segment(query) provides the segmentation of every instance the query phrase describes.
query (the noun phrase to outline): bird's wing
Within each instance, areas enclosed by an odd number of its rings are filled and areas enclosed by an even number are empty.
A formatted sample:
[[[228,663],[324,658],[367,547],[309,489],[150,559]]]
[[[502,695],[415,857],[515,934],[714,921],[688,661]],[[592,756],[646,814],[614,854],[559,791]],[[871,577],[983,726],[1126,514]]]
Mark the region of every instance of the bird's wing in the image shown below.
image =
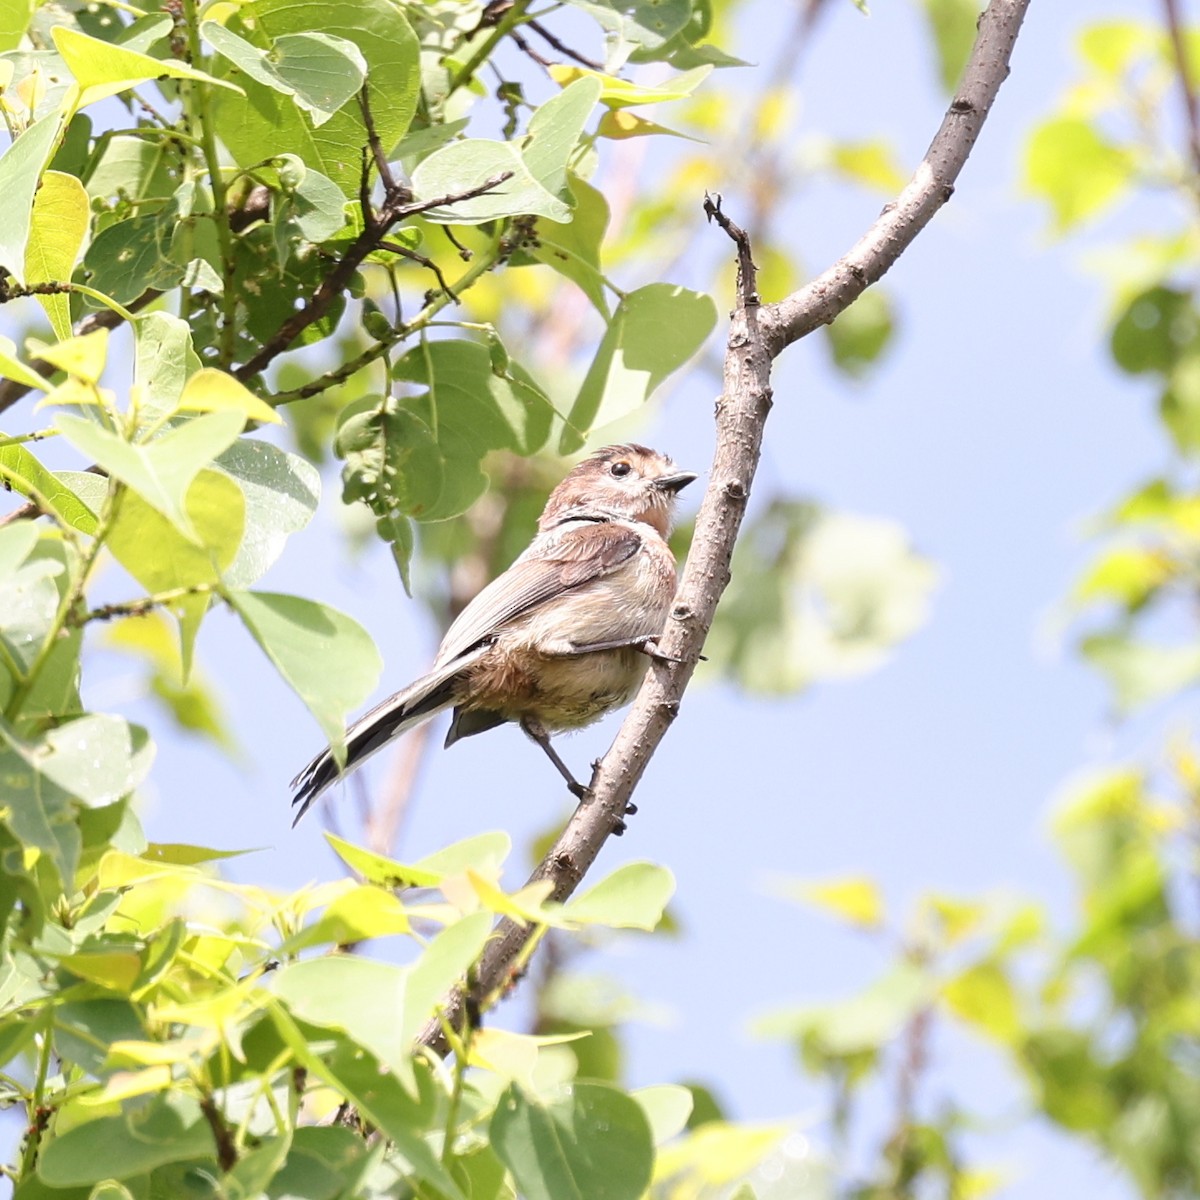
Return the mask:
[[[448,662],[494,636],[516,618],[559,595],[612,572],[635,555],[642,546],[642,536],[634,527],[616,522],[581,522],[542,533],[512,566],[477,595],[452,624],[443,641],[436,660],[439,665]]]

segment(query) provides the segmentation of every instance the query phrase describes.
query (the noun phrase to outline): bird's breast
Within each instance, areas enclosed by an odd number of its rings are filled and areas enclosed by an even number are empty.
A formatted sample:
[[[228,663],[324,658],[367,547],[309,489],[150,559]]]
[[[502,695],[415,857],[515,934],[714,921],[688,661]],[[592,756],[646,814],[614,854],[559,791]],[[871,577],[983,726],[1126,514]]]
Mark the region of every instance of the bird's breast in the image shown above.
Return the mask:
[[[646,540],[647,544],[616,571],[563,593],[525,615],[500,633],[490,650],[471,670],[463,701],[470,707],[497,711],[510,720],[532,717],[551,730],[579,728],[633,699],[650,660],[634,647],[571,654],[565,648],[657,636],[664,626],[676,586],[675,563],[664,542]]]

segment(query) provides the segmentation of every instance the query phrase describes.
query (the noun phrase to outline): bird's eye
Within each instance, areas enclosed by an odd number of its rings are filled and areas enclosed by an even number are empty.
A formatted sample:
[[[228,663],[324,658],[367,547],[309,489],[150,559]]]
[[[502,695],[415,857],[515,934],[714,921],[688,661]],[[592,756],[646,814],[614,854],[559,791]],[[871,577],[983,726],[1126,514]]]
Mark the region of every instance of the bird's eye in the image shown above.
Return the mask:
[[[629,474],[632,468],[628,462],[622,460],[613,463],[610,469],[610,473],[616,477],[623,477]]]

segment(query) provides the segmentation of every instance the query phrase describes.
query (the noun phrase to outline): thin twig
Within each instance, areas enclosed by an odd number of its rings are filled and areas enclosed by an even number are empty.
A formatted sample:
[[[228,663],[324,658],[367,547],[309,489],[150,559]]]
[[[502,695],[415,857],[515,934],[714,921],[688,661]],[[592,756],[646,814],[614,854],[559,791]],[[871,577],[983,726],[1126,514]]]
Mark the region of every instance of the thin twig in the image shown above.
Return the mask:
[[[563,42],[536,19],[531,18],[525,23],[555,49],[566,57],[589,69],[603,72],[604,66],[574,50]],[[516,36],[514,30],[514,41]]]
[[[510,170],[489,178],[473,188],[423,201],[394,204],[392,197],[386,198],[377,218],[369,222],[302,308],[292,314],[260,348],[258,352],[234,371],[234,376],[242,381],[252,378],[289,347],[304,330],[327,314],[334,302],[348,286],[355,272],[371,252],[376,249],[391,227],[403,217],[471,199],[490,192],[513,176]]]
[[[1188,144],[1194,170],[1200,174],[1200,108],[1191,74],[1190,64],[1184,37],[1182,17],[1178,0],[1163,0],[1165,18],[1176,62],[1187,130]]]
[[[774,306],[760,305],[748,237],[721,213],[719,223],[737,242],[740,282],[725,358],[723,395],[717,406],[717,436],[712,469],[675,602],[658,647],[677,662],[654,662],[610,750],[595,766],[588,798],[582,802],[531,879],[552,881],[551,899],[569,898],[618,824],[649,761],[677,713],[729,574],[730,564],[761,450],[763,428],[771,403],[770,371],[773,359],[792,341],[842,312],[873,278],[878,278],[932,218],[969,153],[1003,78],[1029,0],[992,0],[980,19],[979,31],[960,89],[916,176],[872,231],[843,259],[822,276],[823,287],[810,286]],[[461,989],[448,996],[442,1010],[452,1027],[460,1028],[463,1006],[499,995],[511,982],[527,945],[540,930],[502,920],[482,959],[477,984],[468,997]],[[447,1044],[440,1021],[434,1021],[423,1030],[420,1042],[445,1054]],[[712,220],[718,220],[718,207],[710,200]]]
[[[439,266],[430,258],[400,244],[387,240],[379,242],[379,249],[387,250],[409,260],[417,263],[434,273],[442,291],[449,295],[451,299],[457,302],[458,298],[447,282]]]

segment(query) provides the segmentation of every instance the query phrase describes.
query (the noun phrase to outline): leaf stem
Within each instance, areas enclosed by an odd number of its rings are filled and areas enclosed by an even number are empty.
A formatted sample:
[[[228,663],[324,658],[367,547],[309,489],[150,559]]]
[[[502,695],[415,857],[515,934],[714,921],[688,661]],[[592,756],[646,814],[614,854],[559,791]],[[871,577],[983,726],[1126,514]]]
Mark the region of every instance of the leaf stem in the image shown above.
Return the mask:
[[[22,1179],[32,1178],[35,1168],[42,1135],[49,1116],[44,1106],[45,1090],[52,1050],[52,1039],[49,1027],[43,1030],[34,1086],[28,1102],[29,1127],[22,1153],[21,1172]]]
[[[516,0],[509,11],[500,18],[492,32],[459,70],[451,81],[445,98],[449,98],[456,90],[470,82],[476,71],[490,56],[495,48],[523,18],[531,0]]]
[[[196,84],[197,112],[200,128],[200,140],[209,177],[217,236],[222,262],[222,316],[219,347],[219,365],[227,369],[233,361],[236,330],[237,296],[235,285],[236,260],[228,213],[227,190],[223,177],[216,139],[209,86],[205,84]],[[183,11],[187,34],[189,55],[194,65],[202,56],[198,29],[198,16],[196,0],[183,0]]]
[[[74,608],[82,596],[89,576],[102,550],[107,533],[118,512],[124,493],[124,485],[110,479],[110,489],[102,509],[92,541],[82,556],[77,573],[64,592],[46,637],[23,680],[16,684],[4,712],[4,719],[13,725],[49,660]]]

